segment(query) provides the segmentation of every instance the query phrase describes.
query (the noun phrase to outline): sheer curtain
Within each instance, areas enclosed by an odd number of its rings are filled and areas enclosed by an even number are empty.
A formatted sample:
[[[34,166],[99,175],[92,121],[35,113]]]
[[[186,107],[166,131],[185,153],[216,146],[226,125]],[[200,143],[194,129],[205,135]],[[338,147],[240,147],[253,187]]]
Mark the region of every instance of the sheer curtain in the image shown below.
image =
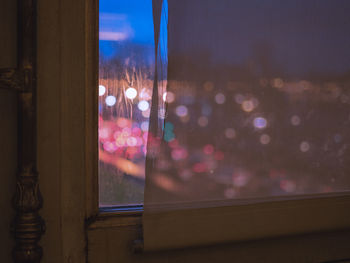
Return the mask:
[[[321,220],[316,226],[311,218],[322,217],[322,212],[308,211],[307,206],[301,209],[295,207],[294,203],[279,202],[283,200],[329,195],[346,192],[350,189],[349,166],[350,156],[348,151],[350,124],[350,34],[349,1],[313,0],[266,1],[196,0],[168,0],[166,11],[162,0],[153,1],[157,64],[154,85],[147,163],[144,211],[144,237],[146,249],[166,248],[207,244],[242,239],[263,237],[272,231],[278,235],[286,233],[287,228],[302,232],[326,227],[327,222]],[[161,16],[168,16],[167,39],[161,39]],[[163,41],[167,41],[168,62],[160,63],[165,58],[159,53]],[[289,209],[277,221],[271,210],[277,210],[282,206]],[[167,78],[166,93],[160,96],[158,84]],[[334,206],[334,221],[337,217],[340,206]],[[254,231],[241,228],[242,224],[248,227],[254,225]],[[259,211],[254,207],[255,203],[263,203]],[[282,222],[295,221],[292,227]],[[302,210],[304,215],[295,215]]]

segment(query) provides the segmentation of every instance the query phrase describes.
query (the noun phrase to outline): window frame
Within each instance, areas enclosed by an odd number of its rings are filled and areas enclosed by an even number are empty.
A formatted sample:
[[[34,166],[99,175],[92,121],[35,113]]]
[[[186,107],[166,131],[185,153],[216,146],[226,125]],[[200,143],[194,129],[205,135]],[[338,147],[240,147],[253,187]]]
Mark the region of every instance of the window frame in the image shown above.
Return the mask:
[[[83,41],[85,49],[84,66],[85,70],[79,76],[86,85],[77,87],[84,95],[84,101],[82,107],[76,111],[79,119],[82,118],[84,123],[84,133],[85,135],[83,153],[84,157],[84,178],[80,178],[80,182],[84,182],[85,188],[85,213],[85,237],[90,232],[99,229],[106,229],[118,227],[127,228],[125,227],[135,226],[141,229],[143,212],[140,208],[133,210],[131,206],[129,209],[111,208],[99,208],[98,199],[98,136],[97,132],[98,108],[98,94],[97,90],[98,84],[98,40],[99,30],[98,23],[99,9],[97,0],[92,0],[86,2],[84,22],[85,28]],[[350,207],[350,193],[342,193],[335,196],[324,197],[324,196],[311,198],[313,203],[323,211],[330,211],[339,198],[343,198],[346,207]],[[240,209],[245,209],[248,205],[252,211],[264,209],[273,209],[276,203],[257,202],[259,203],[242,205],[238,206],[237,214]],[[338,224],[335,220],[328,227],[319,229],[318,234],[329,231],[346,229],[350,228],[350,221],[346,224]],[[298,200],[291,200],[279,201],[279,206],[285,202],[293,203],[292,205],[303,207],[301,210],[307,211],[311,207],[304,207],[307,199],[298,198]],[[283,233],[283,236],[288,236],[308,234],[308,231],[295,231],[287,233]],[[271,233],[271,235],[260,236],[256,238],[267,238],[281,236],[275,233]],[[142,230],[138,231],[138,238],[142,241]],[[240,236],[236,241],[245,241],[248,239]],[[275,208],[275,213],[283,213],[284,209],[276,210]],[[78,134],[74,134],[71,138],[77,138]],[[350,213],[345,213],[344,215],[350,215]],[[68,158],[63,155],[63,159]],[[73,102],[70,101],[71,107]],[[68,119],[73,117],[67,117]],[[250,238],[248,240],[254,239]]]
[[[97,127],[94,121],[97,117],[97,84],[98,60],[98,0],[54,0],[50,1],[38,1],[38,55],[38,90],[37,94],[38,114],[38,168],[40,179],[40,186],[44,199],[44,204],[41,214],[46,222],[46,232],[41,241],[43,248],[43,262],[123,262],[164,262],[164,258],[171,262],[212,262],[215,255],[215,261],[222,262],[229,256],[233,258],[245,258],[247,262],[258,262],[263,258],[273,258],[269,262],[298,262],[301,257],[308,262],[321,262],[350,257],[348,246],[350,242],[350,231],[335,231],[308,236],[292,237],[281,239],[224,245],[162,253],[146,253],[141,256],[129,252],[134,240],[142,237],[142,212],[122,212],[114,211],[101,213],[98,208],[97,139]],[[292,256],[281,261],[279,257],[274,255],[277,249]]]

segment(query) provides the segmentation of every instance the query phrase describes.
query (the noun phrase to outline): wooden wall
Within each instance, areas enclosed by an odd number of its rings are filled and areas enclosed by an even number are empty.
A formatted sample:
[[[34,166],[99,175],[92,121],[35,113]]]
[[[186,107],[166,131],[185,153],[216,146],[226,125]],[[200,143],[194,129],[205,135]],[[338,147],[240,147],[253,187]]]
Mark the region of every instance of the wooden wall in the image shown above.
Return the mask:
[[[11,254],[13,243],[10,231],[10,224],[14,214],[12,209],[11,202],[15,187],[15,178],[17,170],[17,112],[16,95],[14,91],[0,90],[0,181],[0,243],[0,258],[3,263],[11,262]],[[0,31],[1,35],[0,40],[0,68],[4,68],[15,67],[17,58],[16,33],[16,28],[17,12],[16,1],[10,0],[0,0]]]

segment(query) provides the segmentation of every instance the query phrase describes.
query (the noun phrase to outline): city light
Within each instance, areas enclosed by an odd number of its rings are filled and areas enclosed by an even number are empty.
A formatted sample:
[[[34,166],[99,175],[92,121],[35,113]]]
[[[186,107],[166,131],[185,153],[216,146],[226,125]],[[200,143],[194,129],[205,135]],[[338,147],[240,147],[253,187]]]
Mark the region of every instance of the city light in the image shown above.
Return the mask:
[[[217,95],[216,93],[215,100],[217,104],[224,104],[226,99],[224,94],[222,93],[218,93]]]
[[[310,150],[310,145],[307,141],[303,141],[302,143],[301,141],[300,147],[300,151],[302,152],[306,152]]]
[[[149,108],[149,103],[147,101],[143,100],[139,102],[138,105],[139,110],[144,111],[148,110]]]
[[[301,121],[299,116],[295,115],[294,114],[291,118],[291,123],[293,126],[297,126],[301,124],[300,123]]]
[[[267,124],[267,122],[265,118],[261,117],[256,117],[258,118],[255,118],[253,122],[255,127],[259,129],[262,129],[266,128]]]
[[[134,88],[130,88],[132,87],[128,88],[125,92],[126,97],[129,99],[131,99],[131,100],[136,98],[137,94],[137,90]]]
[[[114,106],[116,102],[116,97],[111,95],[109,96],[107,96],[105,100],[106,104],[111,107],[112,106]]]
[[[186,116],[188,114],[188,110],[186,106],[182,105],[176,107],[176,112],[177,116],[182,117]]]
[[[101,85],[99,85],[99,96],[103,96],[105,94],[106,90],[105,86]]]

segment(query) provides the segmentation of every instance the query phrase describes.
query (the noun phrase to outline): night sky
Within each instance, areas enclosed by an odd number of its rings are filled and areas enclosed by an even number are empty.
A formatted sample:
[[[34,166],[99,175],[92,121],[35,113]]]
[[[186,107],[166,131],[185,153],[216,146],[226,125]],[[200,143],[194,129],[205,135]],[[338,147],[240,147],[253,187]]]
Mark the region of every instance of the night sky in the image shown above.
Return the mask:
[[[100,40],[100,51],[103,55],[108,56],[114,55],[118,50],[113,49],[113,42],[127,41],[149,46],[152,46],[154,42],[153,35],[152,5],[152,0],[100,0],[100,32],[105,32],[120,33],[121,39],[116,38],[111,40]]]
[[[174,28],[183,30],[182,36],[189,36],[190,41],[177,42],[176,51],[189,52],[201,50],[211,53],[215,52],[214,60],[231,64],[242,64],[250,59],[259,45],[269,46],[271,54],[278,64],[283,64],[290,71],[298,74],[307,71],[343,73],[350,69],[350,8],[350,0],[290,0],[286,1],[274,0],[239,0],[235,1],[229,0],[170,0],[169,5],[169,24],[172,25],[169,32],[170,38]],[[100,0],[100,49],[101,55],[112,56],[118,52],[115,43],[128,42],[149,46],[153,44],[152,0]]]

